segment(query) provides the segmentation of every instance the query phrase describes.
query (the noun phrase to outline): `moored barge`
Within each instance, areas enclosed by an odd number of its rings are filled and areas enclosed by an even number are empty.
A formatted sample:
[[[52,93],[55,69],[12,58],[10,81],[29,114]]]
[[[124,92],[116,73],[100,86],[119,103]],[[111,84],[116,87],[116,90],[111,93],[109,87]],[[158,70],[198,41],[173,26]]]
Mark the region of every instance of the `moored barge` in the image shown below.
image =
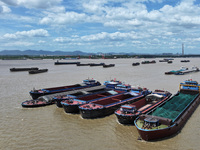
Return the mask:
[[[115,112],[115,116],[116,114],[119,123],[124,124],[134,124],[134,121],[139,115],[144,114],[148,112],[166,100],[171,96],[171,93],[167,91],[159,90],[155,90],[154,92],[150,94],[138,101],[130,104],[123,105],[118,109]]]
[[[10,68],[10,70],[11,72],[24,71],[36,70],[40,69],[36,67],[32,67],[30,68]]]
[[[200,102],[200,85],[195,81],[188,80],[183,83],[180,83],[180,88],[178,92],[171,98],[163,103],[158,107],[154,109],[148,113],[144,115],[139,116],[134,122],[139,134],[142,139],[147,141],[156,140],[164,138],[171,136],[175,134],[181,129],[198,106]]]
[[[87,119],[97,118],[102,117],[113,114],[115,110],[119,108],[121,105],[125,104],[129,104],[135,101],[137,101],[142,98],[148,94],[150,93],[148,92],[150,91],[146,90],[141,93],[134,92],[132,89],[131,91],[115,95],[111,97],[107,97],[94,101],[91,102],[87,104],[82,104],[84,105],[79,106],[79,108],[82,118]]]
[[[68,95],[68,99],[64,101],[61,102],[62,105],[66,113],[75,113],[79,112],[79,106],[87,103],[101,99],[107,97],[112,97],[114,95],[120,94],[126,92],[124,91],[110,90],[106,90],[108,91],[99,92],[83,96],[81,96],[74,98],[70,95]]]
[[[87,79],[82,81],[84,82],[80,84],[69,85],[67,86],[63,86],[57,87],[47,88],[36,90],[35,89],[29,92],[33,99],[36,99],[41,96],[50,94],[63,92],[68,91],[79,89],[90,87],[97,86],[101,85],[101,83],[93,79]]]

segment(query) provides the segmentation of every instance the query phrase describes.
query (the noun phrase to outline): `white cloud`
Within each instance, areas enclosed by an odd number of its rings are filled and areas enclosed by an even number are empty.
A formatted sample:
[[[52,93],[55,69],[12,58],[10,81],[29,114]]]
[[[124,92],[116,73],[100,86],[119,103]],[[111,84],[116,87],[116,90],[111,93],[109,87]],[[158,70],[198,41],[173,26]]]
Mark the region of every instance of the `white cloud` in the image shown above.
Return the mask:
[[[123,33],[119,32],[109,33],[105,32],[101,32],[101,33],[94,34],[82,36],[81,37],[77,36],[74,36],[74,34],[71,38],[67,37],[59,37],[53,40],[55,42],[65,43],[68,42],[93,42],[102,41],[106,42],[119,41],[129,41],[137,39],[139,39],[141,38],[137,36],[135,32]]]
[[[61,3],[63,1],[61,0],[1,0],[5,3],[9,5],[18,6],[29,8],[34,8],[45,9],[53,7]]]
[[[14,34],[10,34],[8,33],[4,35],[3,36],[4,39],[14,39],[26,37],[45,37],[49,36],[48,31],[43,29],[36,29],[38,30],[23,31],[19,32],[19,31]]]
[[[64,13],[47,13],[47,16],[43,18],[40,20],[40,24],[55,24],[59,25],[76,23],[85,22],[86,19],[87,21],[87,17],[86,15],[82,13],[71,12],[68,12]]]
[[[40,40],[37,42],[41,44],[46,43],[46,41]]]
[[[4,4],[5,3],[0,2],[0,14],[6,13],[10,13],[11,11],[11,9]]]
[[[15,41],[17,42],[9,42],[4,44],[4,46],[10,47],[15,46],[31,46],[35,44],[31,42],[26,42],[22,41],[24,42],[20,41]]]

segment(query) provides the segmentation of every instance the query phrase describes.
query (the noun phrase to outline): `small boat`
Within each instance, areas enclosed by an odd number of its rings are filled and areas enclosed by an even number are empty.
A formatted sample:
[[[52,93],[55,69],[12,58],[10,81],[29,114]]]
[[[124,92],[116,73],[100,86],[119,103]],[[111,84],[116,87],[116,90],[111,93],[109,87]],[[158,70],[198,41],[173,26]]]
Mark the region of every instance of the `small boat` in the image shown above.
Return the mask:
[[[159,90],[155,90],[154,92],[150,94],[138,101],[130,104],[123,105],[118,109],[115,112],[115,116],[116,114],[119,123],[124,124],[134,124],[134,121],[139,115],[144,114],[148,112],[166,100],[171,96],[171,93],[167,91]]]
[[[132,63],[132,66],[137,66],[141,64],[138,62],[134,63]]]
[[[166,72],[165,73],[166,75],[170,75],[175,74],[182,71],[188,70],[188,68],[187,67],[183,67],[183,66],[178,70],[174,70]]]
[[[29,68],[10,68],[11,73],[12,72],[21,71],[28,71],[32,70],[36,70],[40,69],[36,67],[33,67]]]
[[[149,64],[156,63],[156,61],[154,60],[150,61],[142,61],[142,64]]]
[[[159,140],[173,135],[180,131],[181,129],[185,124],[198,106],[200,102],[200,84],[198,84],[198,82],[190,80],[186,80],[184,83],[180,83],[179,87],[179,91],[173,96],[163,103],[151,111],[146,114],[140,115],[134,122],[135,125],[138,131],[141,138],[146,141]]]
[[[84,82],[80,84],[78,84],[70,85],[57,87],[47,88],[36,90],[34,89],[29,92],[33,99],[36,99],[41,96],[50,94],[64,92],[74,90],[90,87],[94,86],[98,86],[102,84],[101,83],[93,79],[87,79],[82,81]]]
[[[166,62],[170,63],[169,64],[174,62],[170,60]]]
[[[179,62],[190,62],[190,60],[182,60]]]
[[[90,67],[97,66],[102,66],[106,64],[104,63],[90,63]]]
[[[81,62],[60,62],[58,61],[53,64],[58,65],[69,65],[76,64],[76,65],[80,63]]]
[[[93,101],[101,99],[106,97],[110,97],[114,95],[121,94],[119,93],[124,93],[125,91],[110,90],[107,90],[103,91],[91,94],[81,96],[73,98],[73,96],[71,95],[66,96],[69,98],[66,100],[61,102],[62,105],[66,113],[75,113],[79,112],[79,106]]]
[[[39,69],[37,70],[30,70],[28,71],[30,75],[31,74],[43,73],[48,71],[48,69]]]
[[[103,66],[104,68],[113,67],[116,65],[114,64],[107,64],[109,65],[104,64]]]
[[[133,103],[131,102],[137,101],[141,99],[147,95],[142,95],[145,93],[149,93],[149,91],[147,90],[141,93],[138,93],[138,91],[131,90],[130,92],[127,92],[115,95],[112,96],[99,99],[86,104],[80,105],[79,108],[82,118],[87,119],[97,118],[101,117],[105,117],[105,116],[113,114],[116,109],[118,109],[121,105],[128,104]]]
[[[199,72],[199,68],[197,67],[192,67],[192,69],[185,70],[175,73],[175,75],[182,75],[194,72]]]
[[[50,105],[55,103],[52,101],[45,100],[44,98],[40,98],[36,100],[27,100],[21,103],[22,107],[31,108],[36,107],[40,107]]]

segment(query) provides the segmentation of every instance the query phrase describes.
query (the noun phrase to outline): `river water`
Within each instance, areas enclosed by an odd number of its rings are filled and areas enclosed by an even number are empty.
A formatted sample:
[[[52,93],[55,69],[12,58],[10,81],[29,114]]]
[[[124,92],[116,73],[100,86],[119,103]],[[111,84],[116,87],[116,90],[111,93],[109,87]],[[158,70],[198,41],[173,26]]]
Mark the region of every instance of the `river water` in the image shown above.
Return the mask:
[[[152,150],[159,149],[166,150],[170,149],[175,150],[195,150],[200,149],[200,145],[199,141],[200,137],[200,107],[198,107],[181,131],[176,135],[167,139],[154,142],[148,142],[138,139],[139,134],[134,126],[125,126],[118,123],[115,115],[111,115],[107,117],[98,119],[82,119],[79,114],[66,114],[62,108],[58,108],[54,105],[37,108],[22,108],[20,102],[31,99],[29,92],[33,88],[37,89],[81,83],[86,78],[93,78],[101,82],[115,78],[129,84],[137,86],[145,87],[153,91],[157,89],[167,90],[174,94],[178,91],[179,83],[188,79],[192,79],[200,82],[200,73],[193,73],[185,75],[165,75],[164,71],[177,70],[182,66],[190,67],[195,66],[200,67],[200,58],[190,58],[190,63],[180,63],[181,58],[175,58],[172,64],[164,62],[159,62],[160,59],[156,59],[146,59],[147,60],[156,60],[157,64],[142,64],[139,66],[132,66],[132,62],[140,62],[145,59],[97,59],[99,60],[83,59],[77,60],[83,63],[98,63],[103,62],[107,64],[114,63],[116,67],[104,68],[100,66],[96,67],[68,65],[54,65],[55,60],[0,60],[0,119],[0,149],[5,150],[42,150],[46,149],[51,150],[59,149],[76,150],[80,149],[83,150],[120,150],[124,149],[129,150]],[[9,69],[13,67],[32,67],[47,68],[50,70],[46,73],[30,75],[26,72],[10,72]],[[67,60],[70,61],[78,61],[76,60]]]

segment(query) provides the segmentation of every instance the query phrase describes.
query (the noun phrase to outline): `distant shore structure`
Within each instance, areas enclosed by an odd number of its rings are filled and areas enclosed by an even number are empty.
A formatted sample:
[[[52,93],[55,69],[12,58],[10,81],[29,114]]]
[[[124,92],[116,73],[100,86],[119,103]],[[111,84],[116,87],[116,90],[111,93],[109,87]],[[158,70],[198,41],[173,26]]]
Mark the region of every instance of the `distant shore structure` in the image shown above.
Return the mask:
[[[184,55],[184,44],[182,42],[182,55]]]

